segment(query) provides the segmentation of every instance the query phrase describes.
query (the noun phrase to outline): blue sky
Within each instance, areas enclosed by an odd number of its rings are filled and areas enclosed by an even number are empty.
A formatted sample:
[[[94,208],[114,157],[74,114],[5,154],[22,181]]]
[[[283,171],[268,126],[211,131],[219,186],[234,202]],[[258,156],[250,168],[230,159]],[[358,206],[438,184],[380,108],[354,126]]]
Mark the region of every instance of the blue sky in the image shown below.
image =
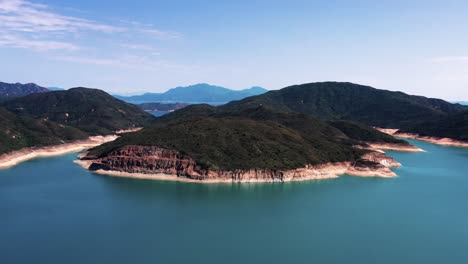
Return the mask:
[[[0,0],[0,80],[8,82],[35,82],[41,85],[66,87],[83,86],[100,88],[110,92],[132,94],[147,91],[164,91],[169,88],[203,82],[239,89],[256,85],[271,89],[277,89],[294,84],[329,80],[355,82],[380,88],[453,100],[468,100],[468,2],[464,1],[251,1],[178,1],[93,1],[85,0],[75,1],[63,0],[43,1]]]

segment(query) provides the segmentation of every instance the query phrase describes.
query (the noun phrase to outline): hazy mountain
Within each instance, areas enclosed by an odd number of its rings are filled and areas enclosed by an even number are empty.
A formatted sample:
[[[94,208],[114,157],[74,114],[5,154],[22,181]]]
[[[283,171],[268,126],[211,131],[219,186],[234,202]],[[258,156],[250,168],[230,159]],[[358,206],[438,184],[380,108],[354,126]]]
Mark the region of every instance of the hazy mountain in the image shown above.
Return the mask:
[[[254,87],[238,91],[229,89],[223,87],[206,84],[198,84],[185,87],[177,87],[169,90],[163,93],[146,93],[142,95],[130,96],[122,96],[114,95],[118,98],[127,102],[133,103],[156,102],[170,102],[193,103],[225,103],[234,100],[238,100],[249,96],[261,94],[267,92],[266,89],[259,87]]]
[[[50,92],[47,88],[39,86],[39,85],[32,83],[23,84],[19,83],[8,83],[0,82],[0,100],[2,100],[23,96],[35,93],[41,93]]]

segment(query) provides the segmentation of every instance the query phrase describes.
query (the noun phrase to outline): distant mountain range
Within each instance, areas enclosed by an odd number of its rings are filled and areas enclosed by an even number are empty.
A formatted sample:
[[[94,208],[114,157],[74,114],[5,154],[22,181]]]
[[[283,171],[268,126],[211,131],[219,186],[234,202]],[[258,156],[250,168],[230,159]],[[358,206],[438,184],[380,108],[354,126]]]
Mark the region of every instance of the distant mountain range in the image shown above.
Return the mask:
[[[50,92],[47,88],[39,86],[39,85],[32,83],[23,84],[19,83],[8,83],[0,82],[0,100],[4,99],[3,100],[27,95],[35,93],[39,93]]]
[[[222,104],[235,100],[239,100],[250,96],[262,94],[269,90],[259,87],[254,87],[238,91],[218,86],[206,84],[197,84],[185,87],[177,87],[169,90],[163,93],[146,93],[142,95],[130,96],[113,95],[117,98],[130,103],[137,103],[135,104],[151,102],[169,102],[192,103],[199,103]]]

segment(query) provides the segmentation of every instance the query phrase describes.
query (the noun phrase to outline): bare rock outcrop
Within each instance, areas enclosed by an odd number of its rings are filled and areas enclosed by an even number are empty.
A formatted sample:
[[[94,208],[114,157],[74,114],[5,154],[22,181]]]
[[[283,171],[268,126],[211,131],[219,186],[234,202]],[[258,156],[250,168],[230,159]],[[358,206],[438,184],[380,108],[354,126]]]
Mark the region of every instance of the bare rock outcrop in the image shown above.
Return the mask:
[[[142,146],[130,145],[113,151],[100,158],[89,155],[81,155],[79,163],[90,170],[105,174],[120,176],[127,176],[138,175],[138,178],[157,178],[161,175],[169,175],[174,178],[200,182],[282,182],[334,178],[339,175],[346,174],[361,176],[392,177],[396,176],[389,168],[400,166],[400,164],[393,159],[380,152],[371,152],[364,155],[358,162],[341,162],[316,165],[307,165],[302,168],[287,170],[257,169],[211,170],[199,164],[190,157],[173,150],[161,148],[154,146]]]

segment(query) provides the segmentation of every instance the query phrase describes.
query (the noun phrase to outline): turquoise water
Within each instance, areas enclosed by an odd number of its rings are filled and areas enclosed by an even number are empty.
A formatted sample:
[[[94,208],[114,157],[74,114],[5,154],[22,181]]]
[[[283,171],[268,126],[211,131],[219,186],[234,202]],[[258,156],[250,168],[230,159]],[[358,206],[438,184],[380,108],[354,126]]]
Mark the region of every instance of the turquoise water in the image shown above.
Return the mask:
[[[389,153],[405,165],[396,171],[400,177],[392,179],[359,178],[346,176],[336,179],[311,182],[276,184],[240,184],[210,185],[126,179],[93,175],[72,162],[76,154],[53,158],[33,160],[0,172],[0,263],[360,263],[468,263],[468,149],[445,147],[415,142],[428,153]]]

